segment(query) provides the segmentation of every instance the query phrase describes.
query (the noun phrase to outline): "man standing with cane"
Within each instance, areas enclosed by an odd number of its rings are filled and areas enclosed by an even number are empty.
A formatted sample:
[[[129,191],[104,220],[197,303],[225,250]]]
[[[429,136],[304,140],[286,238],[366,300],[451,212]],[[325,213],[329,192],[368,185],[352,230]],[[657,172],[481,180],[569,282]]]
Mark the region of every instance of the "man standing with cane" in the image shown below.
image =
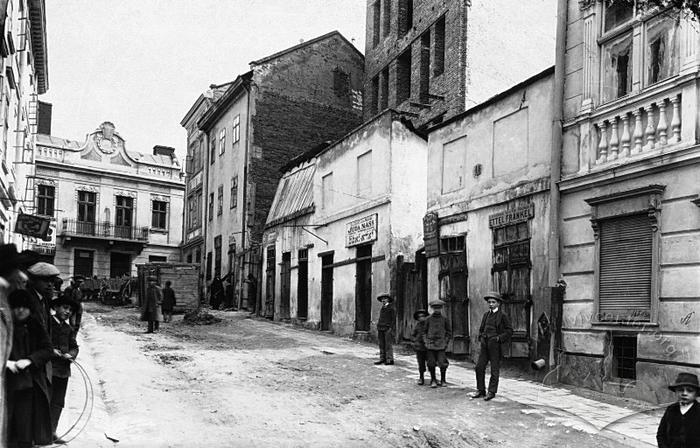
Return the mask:
[[[502,297],[498,292],[488,292],[484,297],[488,304],[489,310],[483,315],[479,331],[480,351],[478,360],[475,368],[477,385],[477,392],[471,395],[471,399],[484,397],[485,402],[493,399],[497,393],[500,369],[500,361],[503,354],[504,345],[508,343],[513,331],[509,318],[500,308]],[[487,395],[485,383],[485,373],[486,365],[489,361],[491,365],[491,374]]]

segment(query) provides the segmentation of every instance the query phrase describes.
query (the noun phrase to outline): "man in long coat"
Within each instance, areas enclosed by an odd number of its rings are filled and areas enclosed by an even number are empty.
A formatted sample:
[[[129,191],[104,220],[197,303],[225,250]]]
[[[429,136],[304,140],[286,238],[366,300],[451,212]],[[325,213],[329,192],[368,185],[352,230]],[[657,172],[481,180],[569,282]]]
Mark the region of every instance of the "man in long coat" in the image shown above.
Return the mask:
[[[156,330],[158,330],[159,324],[163,319],[161,306],[163,298],[161,289],[156,283],[157,279],[150,275],[147,279],[148,284],[146,288],[145,297],[142,304],[141,317],[141,321],[148,321],[148,326],[147,333],[152,333]]]
[[[13,291],[24,288],[28,277],[19,269],[20,257],[14,244],[0,245],[0,447],[6,446],[7,436],[7,407],[8,401],[6,396],[5,377],[6,372],[5,365],[10,356],[12,346],[13,328],[13,315],[8,298]]]
[[[50,414],[50,388],[44,366],[52,357],[52,347],[47,333],[31,312],[31,294],[25,290],[17,290],[10,294],[9,299],[13,314],[14,326],[11,354],[5,365],[8,374],[7,381],[8,402],[9,442],[8,446],[22,448],[49,444],[53,442]]]

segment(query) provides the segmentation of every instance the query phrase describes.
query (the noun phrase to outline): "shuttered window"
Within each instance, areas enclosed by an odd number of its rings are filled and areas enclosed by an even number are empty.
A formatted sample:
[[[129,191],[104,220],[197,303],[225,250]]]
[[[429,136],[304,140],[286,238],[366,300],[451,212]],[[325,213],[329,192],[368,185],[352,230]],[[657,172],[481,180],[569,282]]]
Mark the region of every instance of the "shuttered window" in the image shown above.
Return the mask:
[[[599,283],[599,312],[601,321],[640,320],[649,322],[651,310],[652,254],[653,231],[647,214],[639,214],[630,216],[601,220],[599,222],[600,254]]]

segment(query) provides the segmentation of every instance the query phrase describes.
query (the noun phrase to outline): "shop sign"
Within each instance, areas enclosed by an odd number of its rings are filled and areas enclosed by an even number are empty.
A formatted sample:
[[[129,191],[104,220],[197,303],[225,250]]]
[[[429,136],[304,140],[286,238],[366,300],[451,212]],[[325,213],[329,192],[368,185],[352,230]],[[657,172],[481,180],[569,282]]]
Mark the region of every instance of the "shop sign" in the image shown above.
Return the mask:
[[[437,212],[426,213],[423,219],[423,237],[426,257],[434,257],[439,255],[438,217]]]
[[[374,241],[377,239],[377,214],[373,214],[368,216],[352,221],[347,224],[346,241],[346,247],[350,247]]]
[[[26,235],[32,237],[39,238],[45,241],[50,241],[51,239],[50,219],[34,215],[23,214],[19,214],[16,222],[15,233]]]
[[[533,204],[529,204],[529,205],[515,209],[507,210],[503,212],[495,214],[489,216],[489,228],[501,227],[512,224],[526,221],[534,216],[534,208]]]

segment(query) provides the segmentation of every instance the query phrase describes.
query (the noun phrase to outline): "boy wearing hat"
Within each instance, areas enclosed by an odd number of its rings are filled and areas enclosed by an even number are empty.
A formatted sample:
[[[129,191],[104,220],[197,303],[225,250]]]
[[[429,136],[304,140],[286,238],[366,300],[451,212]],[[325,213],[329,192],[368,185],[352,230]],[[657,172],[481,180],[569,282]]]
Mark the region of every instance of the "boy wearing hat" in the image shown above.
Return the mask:
[[[667,408],[660,422],[657,433],[657,441],[659,448],[681,448],[700,447],[700,406],[697,402],[700,386],[697,375],[690,373],[679,373],[675,382],[668,387],[676,394],[678,401]]]
[[[444,302],[438,299],[429,302],[433,312],[426,320],[425,339],[425,343],[427,351],[427,363],[431,378],[430,386],[433,388],[439,387],[446,387],[446,370],[449,364],[445,353],[447,346],[452,334],[450,322],[441,314]],[[439,382],[436,379],[436,366],[440,368],[441,378]]]
[[[25,290],[16,290],[10,294],[9,301],[13,316],[14,330],[11,354],[5,365],[7,377],[9,446],[28,447],[50,444],[52,440],[50,413],[50,390],[44,366],[51,358],[52,349],[48,334],[31,312],[31,294]]]
[[[378,337],[378,341],[380,352],[380,360],[373,363],[376,365],[383,364],[390,365],[394,365],[393,352],[393,330],[396,318],[396,313],[393,304],[393,298],[388,294],[380,294],[377,298],[382,304],[379,315],[379,319],[377,323]]]
[[[483,397],[486,402],[495,397],[498,388],[500,368],[500,362],[503,352],[503,345],[509,341],[513,331],[509,318],[500,308],[502,301],[501,295],[496,292],[488,292],[484,297],[488,304],[489,310],[483,315],[479,331],[480,351],[478,360],[475,367],[477,384],[477,393],[470,395],[472,399]],[[485,373],[486,365],[489,361],[491,365],[491,375],[487,394],[485,383]]]
[[[412,333],[412,344],[415,351],[419,370],[419,376],[418,385],[424,385],[424,373],[426,370],[427,349],[425,343],[426,319],[428,315],[427,311],[420,309],[415,312],[413,316],[415,321],[417,321]]]
[[[53,347],[52,370],[51,420],[54,443],[64,443],[56,437],[56,430],[65,402],[68,381],[71,374],[70,369],[70,363],[77,357],[79,348],[76,339],[76,333],[69,321],[70,317],[78,309],[78,303],[63,295],[50,303],[55,312],[51,319],[51,340]]]

